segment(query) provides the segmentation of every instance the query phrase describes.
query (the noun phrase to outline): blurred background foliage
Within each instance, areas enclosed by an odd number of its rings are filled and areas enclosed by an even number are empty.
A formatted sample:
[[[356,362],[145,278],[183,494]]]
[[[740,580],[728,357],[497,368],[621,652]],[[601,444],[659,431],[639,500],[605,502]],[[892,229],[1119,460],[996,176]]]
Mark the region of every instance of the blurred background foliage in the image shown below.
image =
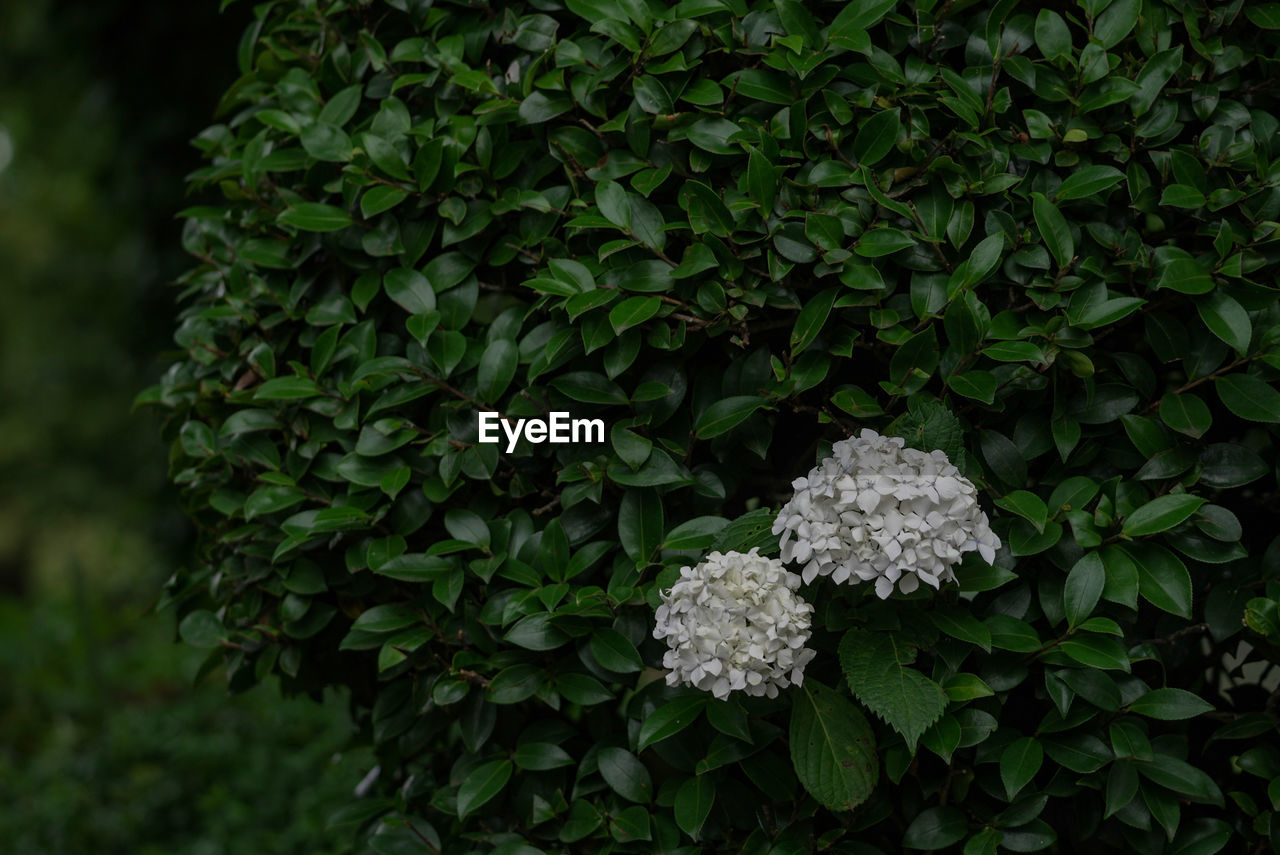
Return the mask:
[[[172,644],[172,617],[151,615],[154,593],[186,553],[189,531],[164,484],[165,452],[150,414],[129,412],[129,400],[160,371],[153,358],[168,345],[174,312],[167,283],[185,266],[173,213],[184,205],[182,175],[199,164],[188,140],[206,124],[233,71],[226,62],[249,12],[219,14],[214,0],[0,0],[0,485],[0,838],[7,853],[326,853],[324,818],[347,799],[366,759],[346,749],[349,730],[341,699],[279,701],[275,687],[262,687],[228,703],[218,673],[192,688],[200,653]]]

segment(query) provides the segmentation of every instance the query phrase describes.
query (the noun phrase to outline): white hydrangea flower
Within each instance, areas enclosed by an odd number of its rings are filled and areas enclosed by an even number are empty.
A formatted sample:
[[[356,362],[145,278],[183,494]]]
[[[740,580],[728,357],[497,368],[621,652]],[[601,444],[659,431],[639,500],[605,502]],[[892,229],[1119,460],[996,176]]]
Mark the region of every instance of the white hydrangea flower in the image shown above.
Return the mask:
[[[860,435],[833,444],[831,456],[793,483],[795,495],[780,511],[771,530],[781,536],[781,558],[804,564],[802,575],[807,584],[820,575],[832,577],[837,583],[874,581],[877,595],[886,599],[896,587],[909,594],[923,582],[937,589],[941,582],[956,580],[952,569],[964,552],[976,550],[990,564],[1001,544],[977,502],[977,491],[940,450],[925,452],[905,447],[903,438],[882,436],[866,428]]]
[[[787,571],[780,560],[761,556],[755,547],[748,553],[713,553],[695,567],[683,566],[680,578],[669,591],[661,592],[662,604],[657,608],[654,638],[666,639],[669,647],[664,659],[668,685],[689,684],[725,700],[732,691],[744,691],[747,695],[777,697],[779,690],[802,682],[804,667],[816,654],[804,646],[809,637],[813,607],[796,594],[801,578]]]

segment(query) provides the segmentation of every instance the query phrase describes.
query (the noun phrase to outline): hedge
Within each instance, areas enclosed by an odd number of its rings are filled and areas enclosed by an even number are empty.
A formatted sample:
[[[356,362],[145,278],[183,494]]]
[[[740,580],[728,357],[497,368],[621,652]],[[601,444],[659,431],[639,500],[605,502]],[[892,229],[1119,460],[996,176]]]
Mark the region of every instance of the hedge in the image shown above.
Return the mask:
[[[742,0],[469,2],[283,0],[259,4],[237,54],[241,74],[198,144],[208,162],[189,181],[214,201],[185,210],[184,246],[198,262],[184,278],[177,361],[143,399],[166,411],[173,474],[199,531],[199,553],[168,589],[186,641],[208,647],[236,690],[275,675],[289,693],[349,688],[353,713],[380,760],[376,787],[337,817],[361,851],[443,853],[1053,851],[1196,853],[1279,850],[1280,755],[1269,671],[1280,659],[1280,539],[1276,539],[1280,186],[1276,80],[1280,4],[1093,0],[1071,3]],[[717,550],[779,554],[773,522],[797,478],[863,428],[945,455],[971,483],[1002,545],[991,563],[967,551],[953,582],[879,599],[872,587],[818,578],[798,591],[814,608],[804,682],[769,698],[667,685],[654,611],[681,572]],[[562,411],[607,424],[605,442],[481,444],[480,412],[524,420]]]

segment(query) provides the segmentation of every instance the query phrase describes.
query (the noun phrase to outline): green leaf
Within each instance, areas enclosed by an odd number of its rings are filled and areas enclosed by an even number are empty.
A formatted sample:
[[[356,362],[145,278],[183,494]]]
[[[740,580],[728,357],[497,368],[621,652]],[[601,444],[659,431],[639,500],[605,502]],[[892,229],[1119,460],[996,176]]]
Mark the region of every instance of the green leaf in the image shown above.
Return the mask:
[[[819,334],[826,322],[836,298],[841,289],[829,288],[812,297],[804,306],[798,314],[790,337],[791,353],[793,359],[807,348]]]
[[[1199,439],[1209,428],[1212,422],[1211,412],[1203,400],[1193,393],[1188,392],[1181,394],[1166,394],[1161,398],[1159,409],[1161,420],[1170,428],[1193,438]]]
[[[969,826],[964,812],[957,808],[948,806],[940,806],[927,809],[916,816],[906,830],[902,839],[902,846],[906,848],[930,851],[948,848],[958,842],[968,834]]]
[[[873,732],[865,718],[849,701],[831,689],[809,678],[795,690],[791,713],[789,743],[793,765],[801,784],[819,803],[832,810],[847,811],[866,801],[874,790],[878,776],[878,763]]]
[[[322,394],[320,387],[310,378],[298,376],[287,376],[274,378],[263,383],[256,389],[253,396],[255,400],[292,400],[312,397]]]
[[[703,774],[688,778],[680,787],[676,794],[674,805],[674,812],[676,823],[683,831],[696,839],[711,810],[715,800],[715,785],[709,775]]]
[[[1207,200],[1202,192],[1196,188],[1188,185],[1172,184],[1165,188],[1161,196],[1159,205],[1187,209],[1197,209],[1204,206]]]
[[[989,652],[991,647],[991,637],[989,629],[968,611],[960,607],[949,607],[943,606],[929,614],[929,618],[938,630],[954,638],[976,645]]]
[[[1142,5],[1141,0],[1113,0],[1106,8],[1094,23],[1093,36],[1104,49],[1109,49],[1120,43],[1132,30],[1137,22]]]
[[[1063,591],[1065,613],[1071,628],[1075,628],[1091,615],[1102,594],[1106,580],[1106,574],[1103,561],[1099,553],[1090,551],[1075,563],[1068,575]]]
[[[1208,271],[1194,259],[1183,258],[1171,261],[1164,267],[1157,288],[1177,291],[1181,293],[1195,295],[1208,293],[1216,287]]]
[[[969,257],[959,264],[949,278],[947,285],[947,299],[954,299],[960,291],[970,288],[984,281],[999,265],[1005,245],[1003,232],[996,232],[986,237],[975,246]]]
[[[989,404],[993,403],[999,385],[995,375],[988,371],[975,370],[949,376],[946,381],[948,386],[958,394]]]
[[[1201,318],[1211,332],[1241,355],[1248,351],[1252,335],[1252,325],[1248,314],[1240,304],[1221,290],[1216,290],[1200,298],[1196,303]]]
[[[1055,197],[1059,202],[1089,197],[1108,189],[1124,179],[1124,174],[1119,170],[1109,166],[1091,166],[1073,171],[1060,185]]]
[[[1069,28],[1061,16],[1055,11],[1048,9],[1041,9],[1036,19],[1034,33],[1035,44],[1042,54],[1048,61],[1071,55],[1072,39]]]
[[[742,128],[733,122],[722,118],[704,118],[693,123],[686,131],[688,140],[700,149],[718,155],[729,155],[740,154],[742,150],[738,145],[729,143],[730,138],[742,133]]]
[[[880,110],[861,123],[853,143],[853,152],[855,160],[861,165],[872,166],[884,158],[893,148],[901,128],[901,122],[897,108]]]
[[[1175,554],[1153,543],[1134,543],[1124,545],[1123,551],[1131,560],[1138,573],[1139,594],[1153,605],[1173,614],[1189,619],[1192,615],[1192,582],[1186,566]]]
[[[1168,81],[1181,65],[1183,46],[1178,45],[1152,55],[1135,79],[1139,89],[1129,100],[1135,117],[1144,115],[1153,104]]]
[[[556,690],[567,700],[573,703],[585,706],[590,706],[606,702],[613,699],[614,695],[597,680],[589,675],[577,673],[557,675],[555,682]]]
[[[1074,257],[1074,245],[1069,225],[1056,206],[1041,193],[1032,193],[1034,219],[1044,242],[1060,268],[1066,267]]]
[[[405,603],[375,605],[362,612],[352,624],[352,628],[368,632],[382,633],[391,632],[420,624],[422,619],[418,612]]]
[[[577,371],[560,375],[551,381],[550,385],[570,399],[587,403],[602,404],[624,405],[628,403],[626,395],[620,386],[600,374],[589,371]]]
[[[405,181],[411,181],[411,176],[408,167],[394,144],[378,135],[370,133],[361,135],[361,145],[375,165],[385,174],[393,178]]]
[[[389,298],[413,316],[434,310],[437,304],[435,292],[426,277],[418,271],[406,268],[393,268],[383,275],[383,288]]]
[[[931,326],[901,342],[890,361],[889,372],[890,382],[901,387],[913,382],[915,389],[923,382],[921,378],[933,373],[939,362],[939,346],[934,328]]]
[[[506,390],[514,376],[519,362],[519,353],[516,343],[508,339],[498,338],[488,344],[481,357],[477,371],[477,393],[482,402],[495,403]]]
[[[198,648],[214,648],[220,646],[222,640],[225,636],[225,632],[221,622],[211,611],[200,609],[188,613],[179,624],[179,634],[185,643]]]
[[[630,801],[646,805],[652,798],[652,782],[648,770],[636,757],[624,748],[614,747],[605,747],[599,752],[598,759],[599,770],[606,783],[619,795]]]
[[[710,547],[710,551],[728,552],[729,551],[747,552],[758,546],[763,554],[776,554],[779,549],[779,537],[771,531],[777,513],[769,508],[757,508],[732,521],[721,530]]]
[[[1176,837],[1165,851],[1165,855],[1214,855],[1222,850],[1234,836],[1233,828],[1222,819],[1201,817],[1182,824]],[[1280,28],[1280,9],[1277,9],[1277,28]]]
[[[846,4],[832,22],[830,29],[832,33],[837,33],[855,30],[865,30],[876,24],[897,5],[898,0],[867,0],[863,2]]]
[[[535,771],[544,771],[573,765],[575,761],[563,748],[556,744],[541,742],[531,742],[522,744],[516,748],[512,755],[515,765],[522,770]]]
[[[1043,748],[1037,740],[1029,737],[1022,737],[1007,745],[1001,754],[999,766],[1001,778],[1008,798],[1011,802],[1023,788],[1032,780],[1043,764],[1044,754]]]
[[[1214,710],[1213,706],[1198,695],[1182,689],[1174,688],[1160,688],[1148,692],[1131,703],[1128,707],[1129,711],[1160,720],[1181,720],[1195,717]]]
[[[589,645],[592,654],[600,665],[610,671],[618,673],[630,673],[642,670],[643,664],[639,652],[630,640],[615,629],[605,627],[598,629],[593,633]]]
[[[635,296],[626,299],[612,308],[609,313],[609,319],[615,333],[619,334],[652,318],[661,309],[661,299],[657,297],[647,297]]]
[[[462,508],[455,508],[446,512],[444,520],[445,528],[451,536],[465,543],[481,548],[487,548],[491,541],[491,534],[488,525],[480,515],[468,509]]]
[[[864,257],[878,258],[915,245],[916,241],[911,235],[901,230],[889,227],[877,227],[863,232],[854,249],[857,254]]]
[[[748,159],[747,184],[749,195],[766,215],[772,211],[778,188],[778,170],[759,149],[752,148]]]
[[[652,833],[650,825],[650,814],[647,808],[639,805],[635,805],[624,809],[610,816],[609,821],[611,836],[620,843],[626,843],[638,841],[648,841],[652,839]]]
[[[277,222],[283,225],[289,225],[305,231],[327,232],[345,228],[353,223],[351,216],[344,210],[332,205],[321,203],[299,202],[287,208],[277,218]]]
[[[536,91],[525,98],[518,109],[518,114],[523,121],[529,124],[538,124],[546,122],[573,109],[573,99],[566,94],[550,92]]]
[[[331,123],[323,121],[315,121],[301,130],[300,139],[304,150],[310,155],[318,160],[334,162],[345,162],[351,159],[354,149],[351,140],[342,129]]]
[[[1002,497],[995,500],[995,505],[1020,516],[1032,523],[1038,531],[1043,531],[1048,518],[1048,509],[1044,501],[1034,494],[1025,490],[1015,490]]]
[[[489,761],[475,768],[463,781],[459,788],[457,798],[457,811],[459,819],[463,819],[498,795],[512,777],[513,765],[509,759]]]
[[[707,696],[690,696],[671,700],[659,707],[642,722],[639,734],[637,750],[640,751],[683,730],[695,721],[707,703]]]
[[[1252,375],[1236,373],[1216,378],[1215,388],[1222,402],[1232,413],[1246,420],[1265,423],[1280,423],[1280,392],[1264,380]]]
[[[1137,761],[1135,765],[1139,773],[1155,783],[1187,798],[1191,801],[1222,807],[1224,803],[1222,792],[1212,778],[1200,769],[1184,761],[1165,754],[1157,753],[1152,760],[1147,762]]]
[[[1204,448],[1200,455],[1200,461],[1203,467],[1200,473],[1200,482],[1209,486],[1223,489],[1245,485],[1262,477],[1268,472],[1268,466],[1257,454],[1242,445],[1231,443],[1213,443]]]
[[[1251,23],[1260,28],[1271,30],[1280,29],[1280,3],[1266,3],[1262,4],[1248,4],[1243,10]]]
[[[422,582],[435,581],[453,569],[453,564],[449,559],[442,556],[434,556],[423,553],[410,553],[392,558],[371,569],[376,574],[407,582]]]
[[[886,433],[903,437],[907,446],[930,452],[940,449],[952,461],[961,461],[966,453],[963,441],[964,427],[949,407],[938,402],[924,401],[911,405],[907,413],[894,422]]]
[[[408,196],[408,191],[395,187],[380,184],[368,189],[361,197],[361,210],[362,216],[368,219],[393,208],[405,200]]]
[[[661,545],[664,536],[662,500],[654,489],[629,489],[623,496],[618,515],[618,530],[620,543],[626,555],[639,565],[647,564],[656,549]]]
[[[1179,524],[1189,517],[1206,501],[1204,498],[1187,494],[1172,494],[1158,497],[1136,509],[1125,517],[1123,528],[1124,534],[1130,537],[1141,537],[1165,531]]]
[[[553,650],[565,644],[569,639],[568,635],[550,623],[551,614],[546,613],[535,613],[522,618],[502,637],[505,642],[530,650],[540,651]]]
[[[1130,662],[1124,647],[1114,639],[1086,633],[1080,633],[1063,641],[1060,646],[1061,651],[1082,664],[1092,668],[1130,671]]]
[[[850,688],[861,703],[901,734],[913,753],[921,734],[941,716],[947,705],[947,697],[941,686],[918,671],[907,667],[915,658],[916,652],[892,633],[850,629],[842,638],[838,651],[841,666]]]
[[[735,427],[757,410],[768,403],[766,398],[755,396],[730,396],[716,401],[706,408],[698,418],[694,427],[698,438],[707,439],[723,434]]]

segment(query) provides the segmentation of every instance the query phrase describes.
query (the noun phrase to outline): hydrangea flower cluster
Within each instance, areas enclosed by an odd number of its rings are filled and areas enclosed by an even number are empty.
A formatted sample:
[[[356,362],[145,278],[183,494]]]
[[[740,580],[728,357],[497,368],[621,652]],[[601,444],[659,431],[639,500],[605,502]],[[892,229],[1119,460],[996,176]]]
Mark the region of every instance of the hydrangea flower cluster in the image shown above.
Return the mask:
[[[807,584],[819,575],[832,577],[837,583],[874,581],[877,595],[886,599],[896,587],[904,593],[915,591],[921,582],[938,589],[941,582],[956,580],[952,569],[964,552],[976,550],[990,564],[1001,544],[976,500],[976,488],[940,450],[925,452],[905,447],[903,438],[882,436],[866,428],[859,435],[833,444],[831,456],[793,483],[795,495],[780,511],[771,530],[781,536],[781,559],[804,564],[802,575]]]
[[[810,635],[810,618],[814,609],[796,593],[801,578],[787,571],[780,560],[760,556],[756,547],[746,554],[713,552],[700,565],[682,567],[680,578],[669,591],[661,592],[662,603],[657,609],[654,637],[667,640],[669,647],[664,659],[668,685],[688,684],[711,693],[723,700],[733,691],[744,691],[747,695],[777,697],[779,690],[802,682],[804,666],[817,654],[804,646]]]

